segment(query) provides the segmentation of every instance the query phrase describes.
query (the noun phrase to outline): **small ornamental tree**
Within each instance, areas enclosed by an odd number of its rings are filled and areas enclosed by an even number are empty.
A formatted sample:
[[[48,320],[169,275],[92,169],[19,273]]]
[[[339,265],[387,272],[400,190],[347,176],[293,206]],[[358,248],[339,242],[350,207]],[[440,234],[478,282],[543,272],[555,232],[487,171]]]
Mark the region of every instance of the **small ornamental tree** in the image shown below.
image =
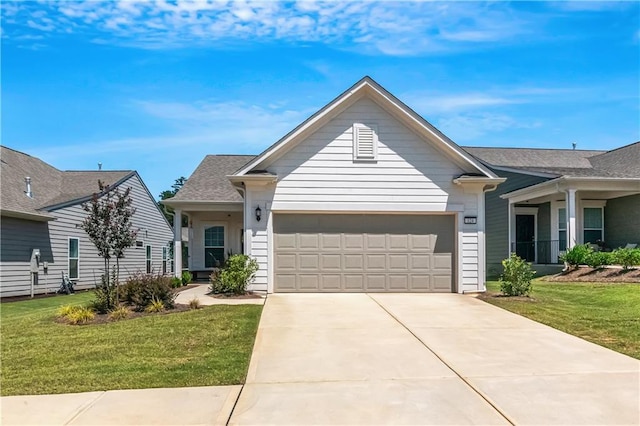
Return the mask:
[[[138,231],[132,228],[132,217],[135,212],[130,195],[130,187],[123,192],[116,188],[112,188],[98,180],[99,193],[94,193],[90,202],[83,203],[82,207],[88,214],[83,221],[80,226],[87,234],[97,249],[99,255],[104,261],[104,273],[101,280],[102,285],[101,292],[107,296],[104,302],[105,306],[99,310],[111,310],[117,303],[117,289],[119,278],[119,261],[124,255],[125,249],[134,245]],[[116,261],[116,267],[110,277],[111,261],[113,257]]]

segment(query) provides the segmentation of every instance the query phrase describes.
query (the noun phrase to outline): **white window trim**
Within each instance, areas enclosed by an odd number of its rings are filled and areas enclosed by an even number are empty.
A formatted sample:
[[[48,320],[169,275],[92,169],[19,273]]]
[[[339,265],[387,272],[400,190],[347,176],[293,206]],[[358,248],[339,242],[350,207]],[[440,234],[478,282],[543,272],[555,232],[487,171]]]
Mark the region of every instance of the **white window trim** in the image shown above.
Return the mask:
[[[148,244],[146,245],[145,246],[145,269],[147,274],[152,273],[153,269],[153,250],[152,245]]]
[[[202,250],[203,256],[202,261],[203,261],[202,265],[204,269],[213,269],[213,267],[206,267],[206,248],[220,248],[220,246],[207,246],[206,243],[205,233],[207,228],[216,227],[223,227],[223,239],[224,237],[223,247],[224,257],[228,251],[228,229],[226,222],[207,222],[203,224],[202,233]]]
[[[168,271],[169,273],[168,262],[168,249],[166,246],[162,246],[162,267],[163,275],[167,274]]]
[[[352,128],[353,148],[353,157],[354,161],[377,161],[378,153],[378,145],[379,141],[378,134],[378,127],[376,123],[354,123]],[[360,153],[360,141],[359,139],[360,129],[371,129],[373,138],[372,145],[372,155],[364,155]]]
[[[605,237],[605,233],[604,212],[606,205],[606,200],[581,200],[579,212],[581,217],[578,223],[579,228],[578,235],[582,243],[584,243],[584,231],[586,230],[584,227],[584,208],[600,208],[601,212],[602,228],[590,228],[587,230],[601,230],[601,240],[606,241]]]
[[[70,280],[79,280],[80,274],[80,239],[77,237],[68,237],[67,252],[67,276],[68,276]],[[77,258],[71,258],[69,254],[70,244],[71,239],[72,240],[76,240],[77,242],[77,247],[78,251]],[[72,259],[77,259],[77,266],[78,276],[76,277],[71,277],[70,270],[70,260]]]

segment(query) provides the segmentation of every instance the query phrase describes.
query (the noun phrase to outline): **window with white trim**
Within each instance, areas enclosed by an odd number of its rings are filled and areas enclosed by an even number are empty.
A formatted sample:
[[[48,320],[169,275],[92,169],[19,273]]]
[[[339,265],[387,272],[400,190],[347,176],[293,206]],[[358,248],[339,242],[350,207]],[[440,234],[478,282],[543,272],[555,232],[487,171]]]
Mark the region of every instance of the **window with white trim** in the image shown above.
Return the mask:
[[[224,226],[212,226],[204,229],[204,244],[205,266],[207,268],[211,268],[218,267],[224,264],[225,247],[224,240],[225,237]]]
[[[558,208],[558,230],[559,250],[564,252],[567,248],[567,231],[566,212],[566,208]]]
[[[146,273],[148,273],[148,274],[152,272],[152,246],[150,245],[146,245]]]
[[[353,123],[353,144],[354,160],[364,160],[373,161],[377,160],[378,130],[377,125],[373,124]]]
[[[79,279],[79,238],[68,238],[68,275],[69,279]]]
[[[167,252],[167,247],[165,246],[166,247],[162,247],[162,273],[163,275],[167,274],[167,259],[168,261]]]
[[[604,224],[603,217],[603,208],[599,207],[585,207],[583,210],[583,243],[595,243],[598,241],[602,241],[603,237],[603,228]]]

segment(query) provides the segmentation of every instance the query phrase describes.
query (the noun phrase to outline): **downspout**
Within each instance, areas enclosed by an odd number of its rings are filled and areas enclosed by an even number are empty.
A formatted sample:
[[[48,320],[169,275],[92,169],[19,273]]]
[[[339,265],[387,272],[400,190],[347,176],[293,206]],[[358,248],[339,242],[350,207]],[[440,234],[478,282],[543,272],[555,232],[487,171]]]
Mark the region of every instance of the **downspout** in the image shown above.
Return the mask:
[[[247,236],[247,227],[246,210],[247,212],[246,203],[246,189],[243,181],[242,183],[242,187],[236,185],[236,189],[242,193],[243,201],[243,213],[242,211],[243,218],[243,233],[242,254],[246,254]]]

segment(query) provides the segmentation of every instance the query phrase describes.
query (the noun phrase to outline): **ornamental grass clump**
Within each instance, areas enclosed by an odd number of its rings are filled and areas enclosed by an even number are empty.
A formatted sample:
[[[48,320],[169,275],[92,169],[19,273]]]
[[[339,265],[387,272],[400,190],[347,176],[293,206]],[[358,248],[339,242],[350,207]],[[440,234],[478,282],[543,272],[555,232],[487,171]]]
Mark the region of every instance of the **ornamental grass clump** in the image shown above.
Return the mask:
[[[512,253],[509,258],[503,260],[502,263],[504,270],[500,278],[500,289],[503,294],[507,296],[528,296],[531,291],[531,281],[537,273],[531,269],[531,265],[514,253]]]

